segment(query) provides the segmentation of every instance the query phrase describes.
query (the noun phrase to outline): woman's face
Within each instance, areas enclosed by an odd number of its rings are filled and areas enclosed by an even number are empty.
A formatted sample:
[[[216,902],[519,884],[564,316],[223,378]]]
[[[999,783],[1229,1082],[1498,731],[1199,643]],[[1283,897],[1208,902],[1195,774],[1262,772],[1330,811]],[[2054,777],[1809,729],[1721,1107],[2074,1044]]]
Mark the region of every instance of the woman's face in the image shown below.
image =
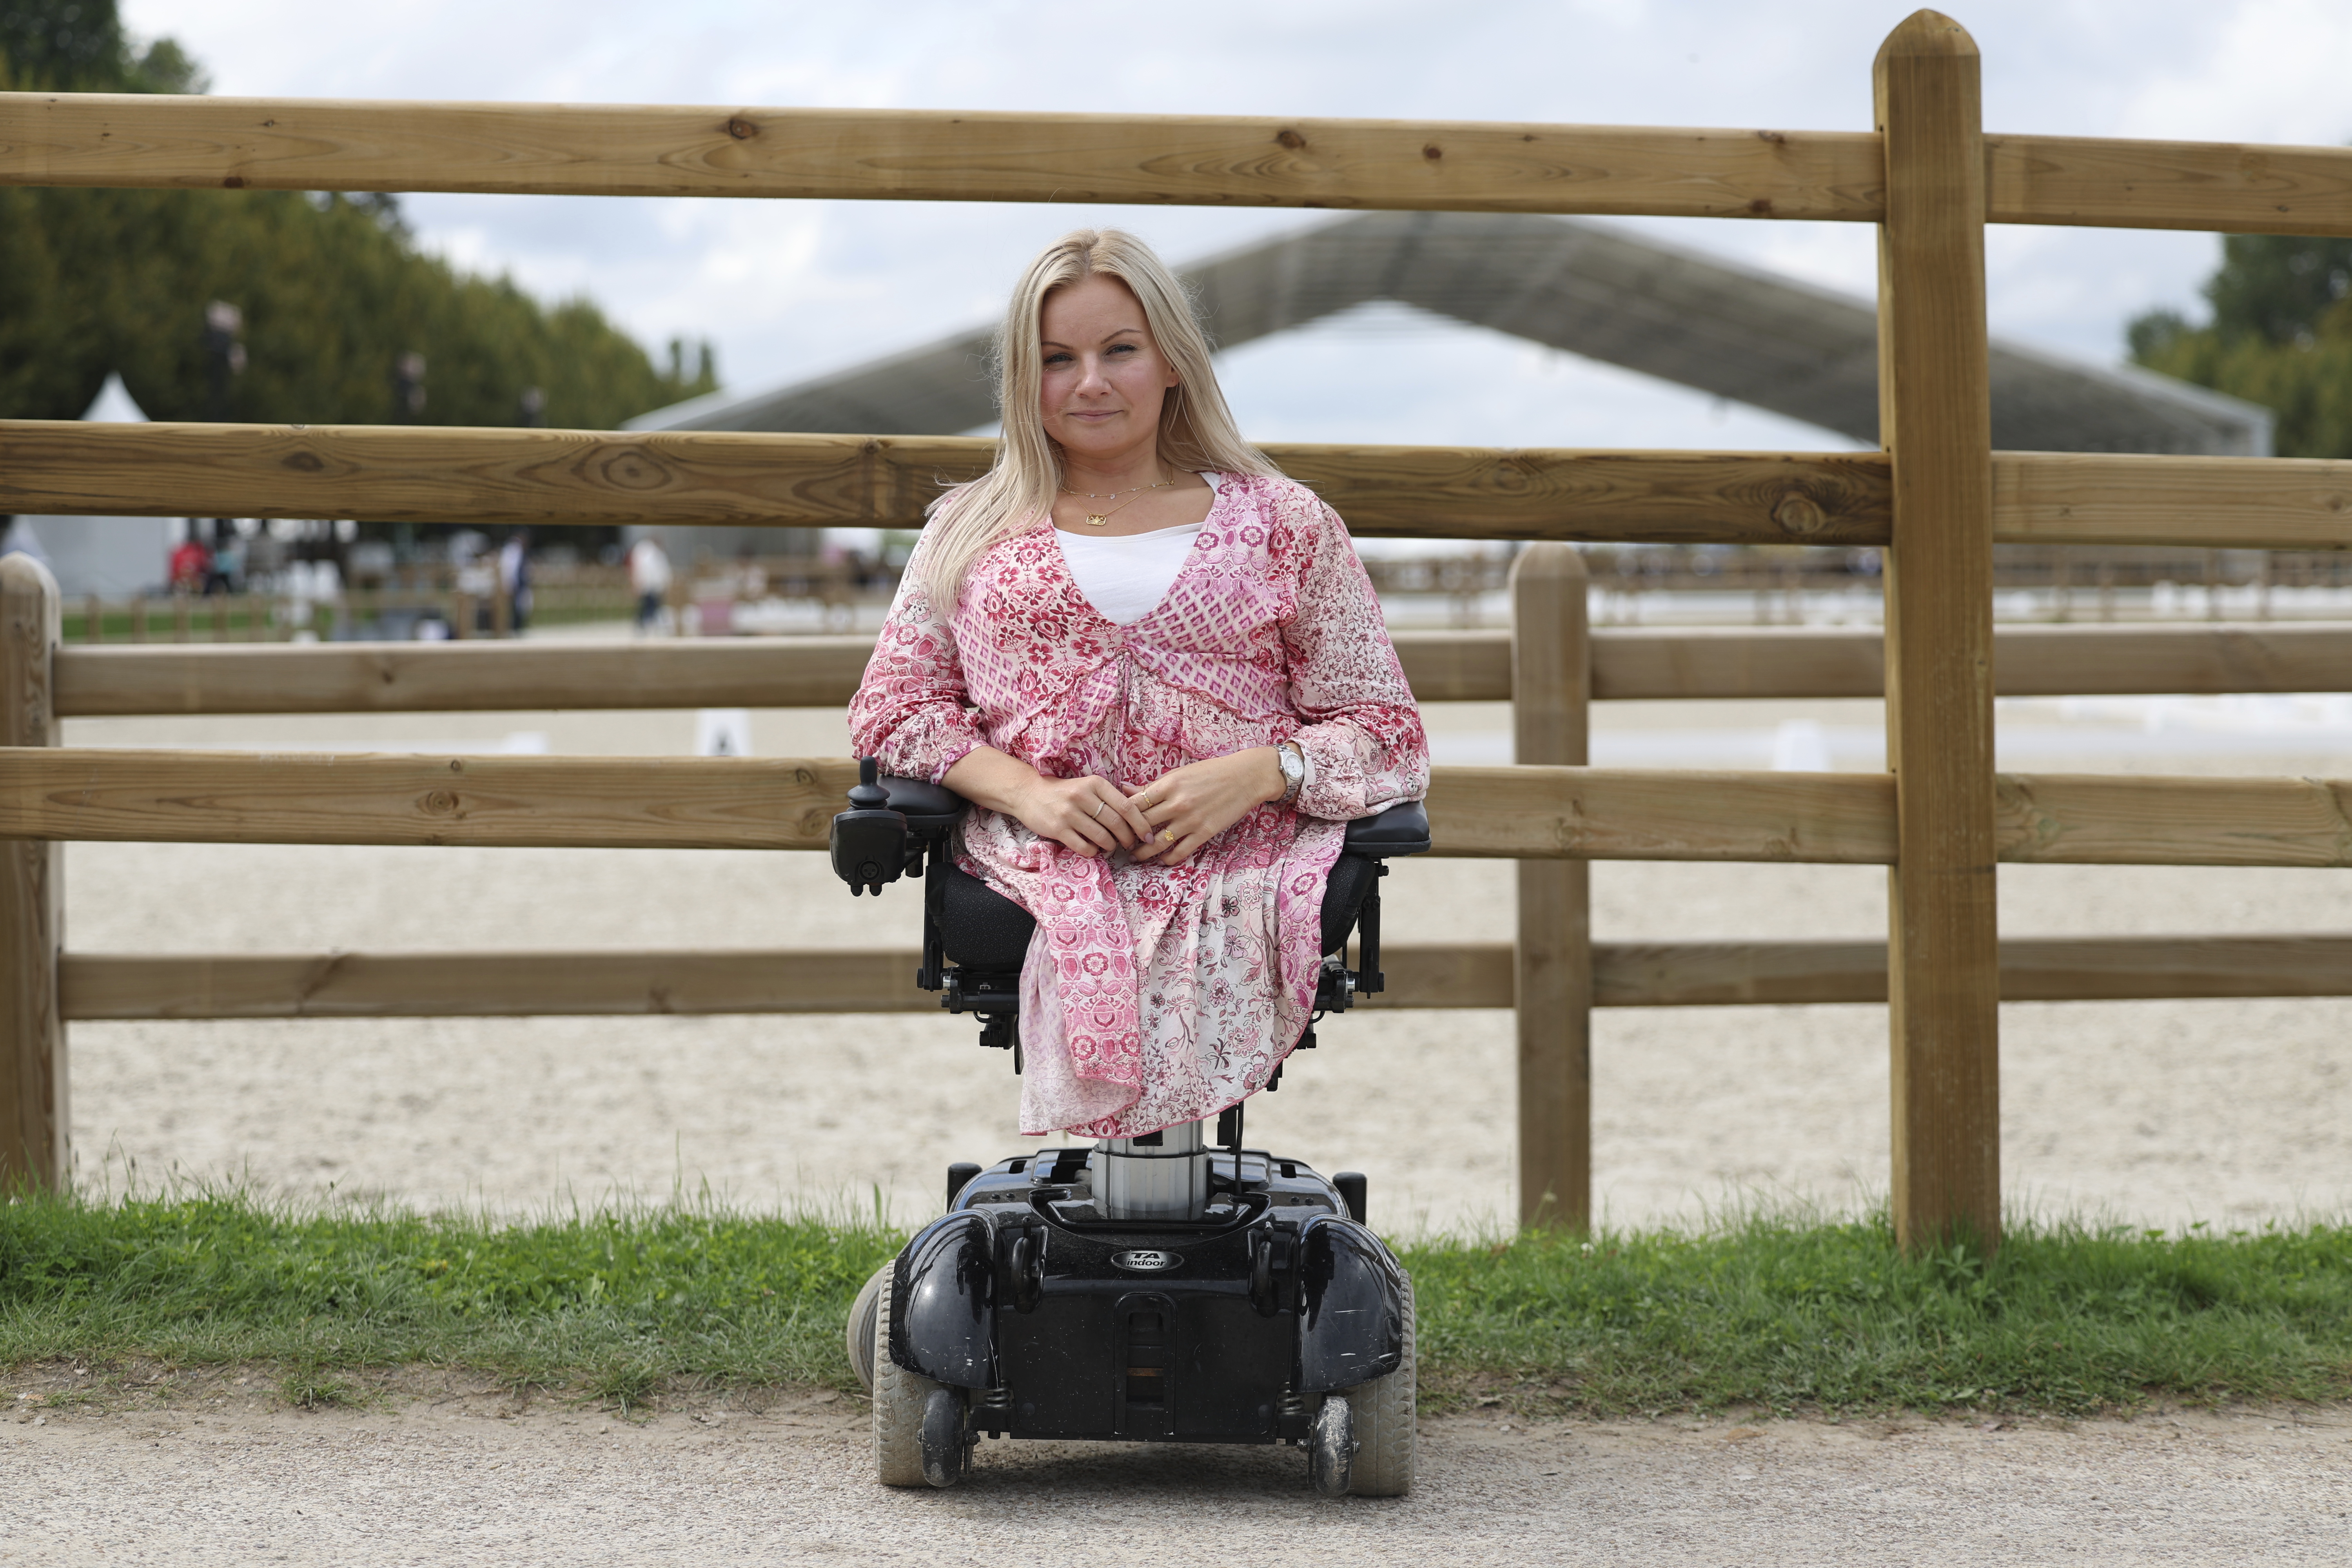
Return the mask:
[[[1041,414],[1046,434],[1070,452],[1101,458],[1115,457],[1156,438],[1165,394],[1180,381],[1148,331],[1142,308],[1123,281],[1100,274],[1092,274],[1047,296],[1041,310]]]

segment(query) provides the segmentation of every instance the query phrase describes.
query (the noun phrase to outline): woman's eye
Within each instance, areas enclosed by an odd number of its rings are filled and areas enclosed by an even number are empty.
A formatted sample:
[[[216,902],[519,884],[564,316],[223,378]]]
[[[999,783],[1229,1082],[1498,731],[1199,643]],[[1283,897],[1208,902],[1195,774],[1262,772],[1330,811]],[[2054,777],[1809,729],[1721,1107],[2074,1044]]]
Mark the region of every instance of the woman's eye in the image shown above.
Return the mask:
[[[1108,352],[1109,355],[1118,355],[1132,353],[1138,346],[1130,343],[1119,343],[1112,346]]]
[[[1070,363],[1071,356],[1064,353],[1050,353],[1045,356],[1044,363],[1048,366],[1057,366]]]

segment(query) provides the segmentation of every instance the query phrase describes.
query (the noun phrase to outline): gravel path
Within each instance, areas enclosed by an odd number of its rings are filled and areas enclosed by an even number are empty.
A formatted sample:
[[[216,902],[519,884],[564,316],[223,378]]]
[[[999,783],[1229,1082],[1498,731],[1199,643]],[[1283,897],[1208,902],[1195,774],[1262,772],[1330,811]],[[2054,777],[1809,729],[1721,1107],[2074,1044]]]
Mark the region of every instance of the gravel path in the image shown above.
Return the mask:
[[[499,1396],[402,1398],[357,1412],[297,1413],[231,1388],[163,1407],[0,1417],[0,1563],[334,1564],[708,1563],[977,1563],[1164,1558],[1391,1563],[2344,1563],[2352,1541],[2352,1416],[2341,1412],[2190,1413],[2075,1424],[1696,1422],[1566,1423],[1450,1416],[1423,1422],[1420,1488],[1407,1500],[1315,1500],[1296,1451],[985,1443],[972,1481],[950,1493],[893,1491],[871,1483],[862,1405],[788,1397],[756,1411],[711,1405],[637,1424],[562,1405],[517,1409]]]

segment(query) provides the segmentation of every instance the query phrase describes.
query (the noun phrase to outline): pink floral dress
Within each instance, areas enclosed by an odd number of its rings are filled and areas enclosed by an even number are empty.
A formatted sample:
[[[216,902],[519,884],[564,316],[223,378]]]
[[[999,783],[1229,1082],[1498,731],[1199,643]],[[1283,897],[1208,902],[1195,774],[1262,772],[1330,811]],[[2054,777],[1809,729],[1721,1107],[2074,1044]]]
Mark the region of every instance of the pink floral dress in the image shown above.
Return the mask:
[[[993,746],[1056,778],[1097,774],[1131,791],[1185,763],[1292,739],[1308,760],[1308,780],[1292,806],[1261,805],[1177,867],[1081,856],[998,813],[976,809],[964,822],[959,863],[1037,918],[1022,980],[1023,1131],[1131,1137],[1213,1114],[1261,1089],[1306,1028],[1318,980],[1321,896],[1348,821],[1425,794],[1427,741],[1370,583],[1339,517],[1303,485],[1279,478],[1222,476],[1211,512],[1164,600],[1124,628],[1101,616],[1071,578],[1050,519],[995,545],[975,562],[958,604],[942,617],[920,585],[919,546],[848,714],[855,748],[893,773],[938,781],[975,745]]]

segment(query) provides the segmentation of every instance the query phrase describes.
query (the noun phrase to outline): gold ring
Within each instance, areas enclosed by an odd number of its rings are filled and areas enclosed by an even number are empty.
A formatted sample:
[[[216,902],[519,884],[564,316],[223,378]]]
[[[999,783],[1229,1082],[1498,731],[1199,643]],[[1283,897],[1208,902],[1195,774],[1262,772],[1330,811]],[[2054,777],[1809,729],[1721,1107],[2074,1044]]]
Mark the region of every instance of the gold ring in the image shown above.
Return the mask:
[[[1160,836],[1162,842],[1171,844],[1177,840],[1172,829],[1165,829]]]
[[[1095,812],[1091,814],[1092,818],[1098,821],[1100,815],[1108,803],[1099,799]]]

